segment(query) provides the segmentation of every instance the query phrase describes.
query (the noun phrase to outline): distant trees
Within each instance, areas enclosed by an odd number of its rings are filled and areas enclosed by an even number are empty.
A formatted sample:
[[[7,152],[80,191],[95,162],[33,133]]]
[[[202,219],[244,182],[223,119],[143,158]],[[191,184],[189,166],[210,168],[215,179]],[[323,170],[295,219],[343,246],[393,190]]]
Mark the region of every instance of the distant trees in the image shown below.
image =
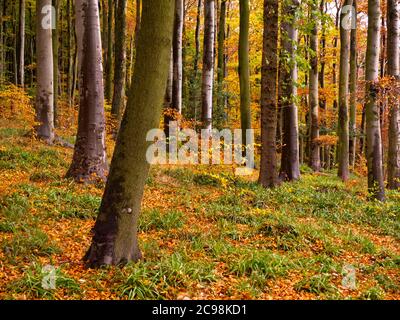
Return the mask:
[[[52,13],[51,0],[38,0],[36,6],[36,15],[37,19],[36,30],[36,39],[37,75],[36,102],[36,120],[38,123],[36,130],[37,136],[49,143],[53,142],[55,136],[54,131],[54,121],[53,117],[54,107],[54,101],[53,97],[54,93],[53,78],[53,62],[52,39]]]
[[[175,0],[153,0],[143,2],[142,22],[138,40],[136,62],[125,114],[122,121],[108,178],[98,218],[94,227],[94,234],[92,243],[85,257],[88,265],[92,267],[98,267],[102,265],[113,265],[124,264],[130,261],[136,261],[141,258],[137,235],[138,220],[145,182],[150,166],[146,159],[146,151],[149,144],[146,140],[147,132],[151,129],[158,127],[162,109],[162,105],[170,61]]]
[[[103,76],[99,12],[98,7],[98,0],[75,0],[77,42],[78,48],[79,72],[80,106],[79,110],[78,129],[72,163],[68,171],[67,176],[72,177],[77,180],[86,182],[95,179],[100,179],[105,180],[108,167],[107,162],[105,146],[105,130],[104,97]]]

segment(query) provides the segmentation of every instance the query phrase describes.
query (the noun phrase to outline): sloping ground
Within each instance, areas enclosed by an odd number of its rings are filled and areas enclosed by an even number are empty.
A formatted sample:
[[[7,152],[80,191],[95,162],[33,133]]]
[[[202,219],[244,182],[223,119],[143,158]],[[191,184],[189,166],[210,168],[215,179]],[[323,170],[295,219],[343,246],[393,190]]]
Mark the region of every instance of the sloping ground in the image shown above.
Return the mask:
[[[304,173],[301,181],[266,191],[251,180],[235,179],[228,169],[199,167],[194,168],[154,167],[147,182],[142,215],[140,219],[140,237],[144,258],[143,262],[123,268],[85,269],[81,260],[90,242],[90,233],[102,195],[102,185],[80,185],[63,178],[72,155],[71,150],[48,146],[24,136],[25,131],[12,122],[0,122],[0,299],[184,299],[400,299],[400,192],[388,192],[388,203],[367,202],[365,179],[356,177],[346,184],[339,181],[333,173],[315,175]],[[51,284],[55,273],[55,289],[44,289]]]

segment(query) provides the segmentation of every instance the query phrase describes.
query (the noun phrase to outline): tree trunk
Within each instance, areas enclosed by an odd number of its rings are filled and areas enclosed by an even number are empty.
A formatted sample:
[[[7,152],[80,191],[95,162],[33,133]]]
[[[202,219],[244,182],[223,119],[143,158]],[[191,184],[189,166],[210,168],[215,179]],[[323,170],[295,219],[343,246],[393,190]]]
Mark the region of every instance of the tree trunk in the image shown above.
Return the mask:
[[[105,98],[108,102],[112,102],[112,93],[113,89],[112,85],[113,73],[113,35],[112,37],[113,31],[114,9],[114,0],[108,0],[108,28],[107,35],[108,33],[107,44],[107,55],[105,61]]]
[[[135,33],[135,46],[137,50],[138,37],[140,29],[141,23],[141,0],[136,0],[136,16]]]
[[[389,105],[391,106],[389,124],[389,139],[388,162],[388,189],[400,189],[400,114],[398,97],[395,92],[389,99]],[[394,78],[393,80],[398,83],[400,75],[399,64],[400,54],[399,56],[400,34],[400,9],[399,0],[387,0],[387,53],[388,65],[387,67],[388,75]]]
[[[349,176],[349,115],[348,100],[349,78],[349,66],[350,44],[350,30],[346,24],[349,18],[348,16],[352,12],[344,12],[342,11],[340,15],[340,22],[339,26],[340,30],[340,52],[339,87],[339,108],[338,131],[339,135],[338,148],[338,176],[344,181],[348,180]],[[352,6],[352,0],[346,0],[343,6]]]
[[[221,0],[219,18],[218,43],[218,56],[217,54],[218,68],[217,80],[218,86],[217,109],[217,113],[220,118],[224,114],[225,106],[225,92],[224,88],[225,68],[225,42],[226,34],[225,30],[226,22],[227,0]]]
[[[144,187],[150,166],[146,159],[146,152],[150,142],[146,142],[146,135],[149,130],[158,127],[162,109],[162,102],[165,91],[171,51],[174,10],[174,0],[143,1],[142,25],[138,41],[138,48],[134,74],[127,105],[119,133],[111,166],[110,172],[99,213],[94,229],[94,234],[91,246],[85,257],[89,267],[98,267],[104,265],[117,265],[139,260],[141,256],[137,236],[137,227]]]
[[[383,177],[382,144],[381,140],[380,119],[380,112],[377,100],[378,88],[379,64],[380,40],[380,0],[368,0],[368,33],[367,42],[366,65],[366,133],[367,151],[366,155],[368,167],[368,188],[371,195],[375,198],[382,201],[385,199],[385,195]]]
[[[20,5],[19,10],[20,14],[19,33],[19,84],[23,87],[24,87],[24,83],[25,75],[24,77],[25,61],[24,57],[25,55],[25,0],[20,0]]]
[[[58,91],[59,85],[58,87],[59,77],[59,34],[58,21],[60,13],[59,6],[59,0],[53,0],[53,5],[55,12],[55,18],[54,25],[55,27],[52,34],[53,38],[52,42],[53,44],[53,66],[54,84],[53,82],[54,88],[54,124],[57,128],[58,114],[59,113],[58,106]]]
[[[78,125],[78,130],[72,163],[67,174],[68,177],[73,177],[76,181],[87,182],[98,179],[105,180],[108,167],[105,146],[104,92],[103,81],[102,56],[102,51],[100,31],[100,20],[98,6],[98,0],[75,0],[76,16],[76,30],[78,38],[78,49],[79,73],[80,83],[79,87],[80,91],[80,103]]]
[[[175,20],[174,24],[173,45],[173,70],[172,93],[172,108],[176,110],[180,114],[182,111],[182,100],[183,78],[183,58],[182,54],[183,46],[183,34],[184,12],[184,5],[183,0],[175,0]]]
[[[215,0],[204,0],[204,37],[203,60],[202,85],[202,121],[204,129],[211,131],[212,125],[213,90],[214,70],[214,49],[215,27]]]
[[[51,0],[38,0],[37,3],[36,13],[37,21],[36,25],[37,67],[37,82],[36,105],[36,121],[39,123],[36,128],[38,137],[49,143],[52,143],[54,139],[53,104],[53,92],[54,88],[53,83],[53,63],[51,17]],[[46,13],[42,13],[43,8],[47,8],[48,10],[43,10]]]
[[[239,69],[240,91],[240,109],[241,119],[242,139],[242,143],[245,147],[249,143],[246,139],[246,130],[251,128],[251,116],[250,105],[251,101],[250,94],[250,80],[249,57],[249,20],[250,16],[249,7],[249,0],[240,0],[240,23],[239,46]]]
[[[126,33],[126,20],[127,0],[117,0],[116,8],[115,23],[115,48],[114,81],[114,92],[113,96],[111,113],[118,118],[122,116],[123,108],[124,110],[125,90],[125,83],[126,61],[126,47],[125,43]]]
[[[284,12],[287,18],[282,23],[282,28],[283,32],[282,39],[283,43],[282,48],[284,52],[283,56],[287,56],[287,65],[282,68],[282,101],[283,139],[282,156],[280,172],[280,176],[281,180],[286,180],[290,181],[300,179],[299,158],[299,143],[298,120],[298,114],[296,102],[297,90],[296,85],[298,74],[296,59],[296,48],[298,37],[298,32],[295,27],[296,23],[296,13],[300,3],[296,0],[291,0],[289,3],[284,5],[282,12]]]
[[[351,29],[350,40],[350,80],[349,78],[350,83],[349,87],[350,95],[350,108],[349,131],[350,135],[349,140],[349,162],[350,166],[355,166],[356,150],[356,122],[357,100],[357,77],[358,73],[357,58],[357,22],[354,28]],[[357,15],[357,4],[356,0],[353,0],[353,4],[356,15]],[[357,19],[357,16],[354,18]]]
[[[278,70],[278,46],[279,28],[278,24],[279,4],[278,0],[264,0],[264,20],[263,45],[261,90],[261,151],[260,170],[259,183],[266,187],[274,187],[278,184],[277,173],[276,144],[277,118],[277,92]]]
[[[319,135],[319,97],[318,92],[319,88],[318,67],[318,16],[316,0],[313,0],[316,2],[312,4],[311,20],[313,21],[313,25],[312,32],[310,38],[310,49],[313,51],[311,55],[311,67],[309,75],[309,93],[310,115],[310,167],[315,171],[320,171],[320,149],[318,141]]]

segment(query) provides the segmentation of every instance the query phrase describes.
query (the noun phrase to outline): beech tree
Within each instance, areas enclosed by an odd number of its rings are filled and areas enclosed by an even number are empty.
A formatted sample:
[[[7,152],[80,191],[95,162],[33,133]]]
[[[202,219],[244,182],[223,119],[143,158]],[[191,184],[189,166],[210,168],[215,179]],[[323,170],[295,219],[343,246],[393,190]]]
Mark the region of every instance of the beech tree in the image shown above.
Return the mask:
[[[297,84],[298,72],[296,58],[296,44],[298,40],[298,31],[296,28],[297,12],[299,4],[298,0],[290,0],[285,2],[282,9],[286,14],[282,22],[282,47],[286,60],[281,70],[282,84],[282,121],[283,119],[282,138],[283,141],[281,166],[279,175],[282,180],[297,180],[300,178],[299,149],[298,117],[298,111],[296,102],[297,90]]]
[[[19,84],[23,87],[24,87],[25,75],[25,0],[20,0],[19,3],[19,10],[20,14],[19,23],[19,71],[18,69],[19,75]]]
[[[274,187],[278,184],[277,173],[276,144],[277,118],[277,92],[278,70],[278,46],[279,26],[278,22],[279,6],[278,0],[264,0],[264,18],[263,45],[261,85],[261,151],[260,168],[259,183],[266,187]]]
[[[349,15],[351,15],[351,11],[342,10],[340,17],[340,22],[339,26],[340,30],[340,57],[339,80],[339,112],[338,129],[339,135],[338,156],[339,160],[338,169],[338,176],[344,181],[348,180],[349,176],[349,115],[348,100],[349,86],[350,38],[350,28],[348,23]],[[346,0],[344,4],[344,8],[349,8],[345,6],[351,6],[353,0]]]
[[[37,136],[49,143],[52,143],[54,139],[54,123],[53,119],[54,105],[53,94],[54,96],[53,75],[53,63],[52,40],[52,23],[51,0],[38,0],[36,6],[36,15],[37,19],[36,28],[37,71],[36,105],[36,121],[39,123],[36,127]]]
[[[240,22],[239,45],[239,65],[240,99],[241,128],[242,130],[242,145],[247,146],[248,142],[246,139],[246,130],[251,129],[250,94],[250,80],[249,57],[249,20],[250,16],[249,1],[247,0],[240,0]]]
[[[383,168],[382,146],[380,122],[380,112],[377,100],[379,68],[380,38],[380,21],[381,17],[380,0],[368,0],[368,28],[365,77],[366,83],[366,95],[365,99],[366,103],[366,154],[368,170],[368,188],[372,197],[382,201],[385,199]]]
[[[80,106],[79,109],[78,127],[72,163],[66,175],[84,183],[93,179],[100,179],[105,180],[108,167],[105,146],[105,126],[104,103],[103,71],[102,64],[102,51],[100,31],[100,24],[98,4],[98,0],[75,0],[77,45],[78,49],[79,71]]]
[[[399,101],[394,92],[389,99],[390,110],[389,123],[389,130],[388,169],[388,189],[400,189],[400,118]],[[388,61],[387,70],[389,76],[393,77],[393,81],[398,82],[400,78],[399,60],[400,58],[399,52],[400,40],[400,6],[398,0],[387,0],[387,57]]]
[[[211,132],[212,124],[213,91],[214,71],[214,49],[215,27],[215,0],[204,0],[204,38],[203,59],[202,82],[202,117],[203,127]]]
[[[92,267],[98,267],[102,265],[116,265],[139,260],[141,256],[137,236],[137,226],[145,182],[150,166],[146,159],[146,151],[150,143],[146,141],[147,132],[151,129],[158,127],[162,109],[163,100],[170,61],[175,0],[143,1],[142,21],[138,39],[137,56],[134,72],[132,86],[129,93],[126,111],[123,118],[117,140],[114,154],[98,217],[93,230],[94,234],[91,245],[85,257],[88,265]]]
[[[311,68],[309,74],[309,94],[310,116],[310,167],[315,171],[320,171],[320,148],[318,140],[319,136],[319,88],[318,65],[318,8],[316,0],[311,4],[311,11],[312,29],[310,39],[310,49],[312,50],[310,62],[311,62]]]
[[[127,0],[116,0],[115,31],[115,47],[114,80],[114,92],[112,102],[112,107],[111,111],[113,115],[119,117],[123,109],[125,97],[126,63],[126,47],[125,43],[126,33],[126,20]]]

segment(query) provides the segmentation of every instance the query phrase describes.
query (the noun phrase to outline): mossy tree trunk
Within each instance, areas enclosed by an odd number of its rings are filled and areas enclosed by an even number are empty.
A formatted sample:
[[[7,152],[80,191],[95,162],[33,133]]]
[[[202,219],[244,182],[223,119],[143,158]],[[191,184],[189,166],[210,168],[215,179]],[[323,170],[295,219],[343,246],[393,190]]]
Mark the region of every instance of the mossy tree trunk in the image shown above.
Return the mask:
[[[110,171],[98,217],[94,229],[94,234],[91,246],[85,257],[88,267],[98,267],[104,265],[116,265],[139,260],[141,255],[137,239],[137,226],[145,182],[150,166],[146,159],[146,152],[150,143],[145,140],[148,131],[159,126],[170,60],[175,0],[153,0],[143,2],[142,23],[138,41],[136,62],[132,85],[128,97],[127,107],[120,127]]]

